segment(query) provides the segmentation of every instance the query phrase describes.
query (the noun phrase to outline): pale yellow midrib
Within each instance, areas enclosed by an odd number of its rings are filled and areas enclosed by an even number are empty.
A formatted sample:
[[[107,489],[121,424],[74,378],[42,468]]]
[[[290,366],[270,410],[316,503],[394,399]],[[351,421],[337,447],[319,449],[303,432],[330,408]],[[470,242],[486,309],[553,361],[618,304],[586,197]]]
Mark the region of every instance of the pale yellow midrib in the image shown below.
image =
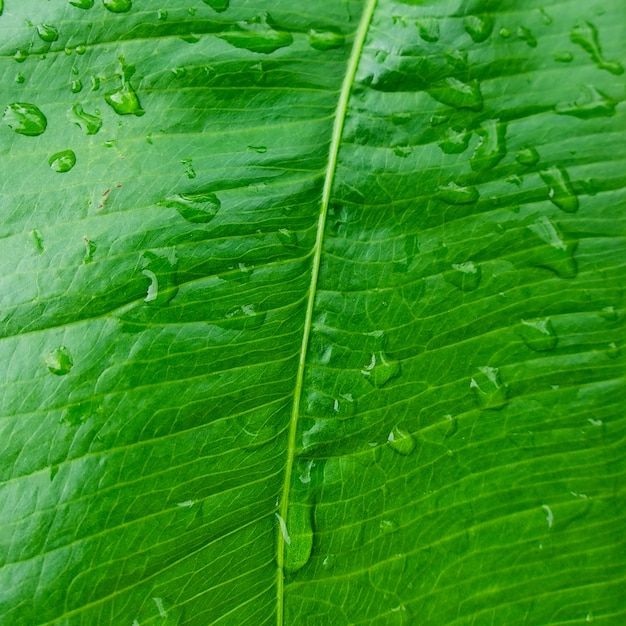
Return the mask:
[[[283,520],[287,521],[288,517],[289,493],[295,453],[297,427],[307,351],[319,273],[325,224],[336,168],[339,149],[351,90],[377,0],[367,0],[355,38],[341,90],[335,116],[323,191],[314,252],[305,320],[289,428],[285,475],[279,513]],[[284,610],[284,567],[285,545],[283,534],[277,528],[277,626],[283,626]]]

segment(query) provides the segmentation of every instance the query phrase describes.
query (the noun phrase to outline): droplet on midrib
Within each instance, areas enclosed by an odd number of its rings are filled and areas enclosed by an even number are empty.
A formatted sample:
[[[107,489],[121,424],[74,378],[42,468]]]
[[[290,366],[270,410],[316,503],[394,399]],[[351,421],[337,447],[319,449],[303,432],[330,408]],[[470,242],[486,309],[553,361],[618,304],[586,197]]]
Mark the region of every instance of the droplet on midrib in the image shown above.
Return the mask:
[[[325,30],[323,31],[314,29],[310,29],[308,32],[309,45],[313,48],[322,51],[338,48],[344,45],[345,41],[344,35],[339,32],[330,30]]]
[[[313,506],[307,503],[293,502],[289,506],[287,514],[286,527],[288,534],[290,540],[285,547],[285,571],[292,574],[296,572],[306,565],[310,559],[313,547],[313,539],[314,535],[313,526]]]

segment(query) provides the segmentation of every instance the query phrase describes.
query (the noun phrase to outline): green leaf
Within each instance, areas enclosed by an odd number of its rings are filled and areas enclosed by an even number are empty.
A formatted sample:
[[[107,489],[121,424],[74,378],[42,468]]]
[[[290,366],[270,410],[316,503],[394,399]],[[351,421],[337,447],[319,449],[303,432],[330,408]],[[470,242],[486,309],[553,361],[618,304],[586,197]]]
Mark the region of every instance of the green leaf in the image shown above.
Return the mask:
[[[338,625],[621,624],[626,622],[626,499],[624,321],[626,186],[625,107],[626,9],[622,0],[546,3],[529,0],[314,0],[297,3],[280,0],[170,0],[160,6],[146,0],[0,0],[1,151],[0,394],[0,623],[13,626],[138,625]]]

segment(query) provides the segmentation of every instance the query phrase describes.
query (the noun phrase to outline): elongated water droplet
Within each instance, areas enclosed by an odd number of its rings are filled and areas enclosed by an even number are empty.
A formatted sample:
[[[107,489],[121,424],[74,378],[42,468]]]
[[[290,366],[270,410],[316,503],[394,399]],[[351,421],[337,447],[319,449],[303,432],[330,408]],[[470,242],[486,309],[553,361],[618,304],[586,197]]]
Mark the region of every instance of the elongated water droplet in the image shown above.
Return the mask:
[[[217,12],[220,13],[225,11],[229,8],[229,4],[230,0],[204,0],[204,2]]]
[[[540,172],[541,177],[548,187],[548,195],[552,203],[564,212],[571,213],[576,212],[579,207],[578,199],[572,188],[567,171],[557,166],[553,166]]]
[[[479,142],[470,160],[470,165],[473,170],[477,171],[493,168],[503,159],[506,154],[505,136],[506,132],[506,126],[494,119],[483,122],[477,132],[479,138]]]
[[[598,32],[595,26],[589,22],[583,22],[576,25],[570,34],[570,38],[572,42],[582,47],[589,55],[599,69],[605,70],[615,75],[621,75],[624,71],[623,65],[617,61],[609,61],[605,60],[599,43]]]
[[[73,366],[73,360],[69,351],[65,346],[60,346],[48,354],[44,358],[44,362],[50,372],[59,376],[65,375],[69,373]]]
[[[440,33],[439,20],[431,17],[427,17],[416,20],[416,24],[420,37],[425,41],[431,43],[437,42],[440,37]]]
[[[183,193],[173,195],[158,203],[159,205],[174,208],[178,211],[183,218],[192,223],[208,223],[215,217],[221,206],[221,202],[217,196],[211,192],[198,192],[196,193]]]
[[[0,0],[0,16],[2,15],[4,7],[4,0]]]
[[[501,381],[498,369],[487,366],[477,368],[480,371],[470,380],[470,387],[474,394],[477,404],[481,409],[498,410],[505,406],[508,402],[509,388]]]
[[[323,30],[310,29],[308,32],[309,43],[312,48],[323,51],[340,47],[345,44],[345,38],[343,34],[339,32],[331,30]]]
[[[476,202],[479,198],[479,192],[474,186],[460,186],[453,182],[451,182],[446,185],[438,187],[438,196],[445,202],[449,204],[458,205],[470,204]]]
[[[105,93],[105,100],[113,109],[118,115],[127,115],[132,114],[138,116],[144,115],[144,111],[141,107],[138,97],[129,80],[135,72],[135,68],[124,63],[123,57],[120,58],[122,68],[120,76],[121,82],[121,88]]]
[[[471,135],[466,129],[462,129],[458,130],[452,127],[447,127],[444,137],[438,144],[442,151],[447,154],[455,154],[464,152],[467,149]]]
[[[573,54],[568,51],[557,51],[553,53],[553,58],[555,62],[564,63],[570,63],[573,59]]]
[[[93,7],[94,5],[94,1],[96,0],[69,0],[69,4],[75,7],[82,9],[89,9]]]
[[[86,264],[93,262],[93,259],[97,246],[92,240],[87,237],[84,237],[85,250],[85,254],[83,259],[83,263]]]
[[[561,104],[556,106],[555,110],[558,114],[574,116],[583,119],[588,119],[598,117],[609,117],[614,115],[616,106],[619,102],[611,98],[591,85],[581,85],[579,97],[572,103]]]
[[[537,41],[532,32],[527,27],[521,26],[517,28],[517,34],[518,38],[525,42],[529,46],[533,48],[537,47]]]
[[[37,26],[37,31],[38,35],[43,41],[48,42],[53,42],[57,40],[59,36],[58,30],[53,26],[44,23]]]
[[[64,173],[70,171],[74,166],[76,162],[76,154],[71,150],[66,150],[59,152],[52,155],[49,160],[49,165],[54,172]]]
[[[486,40],[491,35],[494,24],[493,20],[490,16],[484,15],[469,15],[464,18],[464,27],[467,32],[475,43],[480,43]]]
[[[444,104],[461,109],[469,109],[475,111],[480,111],[483,107],[483,99],[479,85],[476,81],[465,83],[453,77],[449,77],[440,81],[431,89],[428,92],[434,99]]]
[[[535,148],[527,147],[522,149],[517,152],[516,157],[517,162],[525,166],[531,167],[535,165],[539,162],[540,158],[539,154]]]
[[[520,325],[516,328],[516,332],[522,339],[529,348],[537,352],[551,351],[556,347],[558,340],[550,318],[545,318],[534,320],[521,320]]]
[[[239,22],[231,26],[230,30],[216,35],[237,48],[244,48],[254,52],[269,54],[280,48],[290,46],[293,42],[293,37],[290,33],[280,29],[274,22],[268,13],[264,13],[254,18]]]
[[[443,275],[446,281],[459,289],[467,292],[476,290],[480,283],[482,275],[480,266],[470,261],[464,263],[456,264],[452,264],[452,270],[445,271]]]
[[[577,273],[577,266],[574,254],[577,245],[577,241],[571,242],[566,242],[563,236],[557,227],[550,219],[545,216],[541,216],[527,227],[545,243],[550,247],[541,252],[541,259],[535,265],[549,269],[562,278],[574,278]]]
[[[100,117],[88,113],[84,111],[81,105],[77,103],[72,108],[70,112],[68,112],[68,119],[73,123],[77,125],[88,135],[96,135],[102,126],[102,121]]]
[[[176,271],[178,262],[173,251],[155,253],[151,251],[147,251],[142,254],[141,259],[142,274],[150,280],[144,301],[152,306],[156,306],[160,307],[165,306],[175,297],[178,291],[176,276]]]
[[[103,0],[103,4],[105,8],[111,12],[116,13],[121,13],[128,12],[132,7],[132,0]]]
[[[398,376],[401,372],[401,366],[399,362],[388,358],[382,350],[372,354],[371,359],[367,366],[361,370],[361,374],[376,388],[380,388],[386,385],[389,381]]]
[[[81,91],[83,87],[82,82],[78,79],[75,80],[71,82],[71,89],[72,93],[78,93]]]
[[[410,432],[403,427],[399,426],[395,426],[389,434],[387,444],[393,451],[403,456],[407,456],[413,452],[416,447],[416,443],[415,439]]]
[[[288,509],[286,525],[289,533],[290,541],[286,546],[285,563],[285,570],[290,573],[294,573],[304,567],[311,557],[313,546],[313,506],[307,503],[292,502]]]
[[[45,116],[39,108],[33,104],[16,102],[8,105],[4,112],[3,119],[5,123],[17,133],[27,136],[36,136],[40,135],[46,130],[47,124],[47,120]]]
[[[181,164],[185,165],[186,169],[185,173],[187,177],[187,178],[192,179],[196,178],[196,174],[195,170],[193,166],[193,163],[191,158],[186,158],[188,159],[183,159],[181,160]]]
[[[43,241],[43,237],[40,231],[35,229],[31,232],[35,246],[38,253],[42,253],[44,250]]]

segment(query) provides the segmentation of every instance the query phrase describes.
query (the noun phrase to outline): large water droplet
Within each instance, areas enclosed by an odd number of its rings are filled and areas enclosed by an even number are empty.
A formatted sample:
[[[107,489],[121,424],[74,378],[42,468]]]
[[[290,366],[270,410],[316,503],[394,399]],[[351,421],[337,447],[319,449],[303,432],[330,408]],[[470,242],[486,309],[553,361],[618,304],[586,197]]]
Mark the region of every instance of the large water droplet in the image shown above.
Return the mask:
[[[103,0],[103,4],[105,8],[111,12],[116,13],[121,13],[128,12],[132,7],[132,0]]]
[[[74,166],[76,162],[76,156],[74,152],[68,149],[54,154],[49,158],[49,165],[54,172],[64,173],[70,171]]]
[[[141,259],[142,274],[147,277],[150,281],[144,301],[152,306],[166,306],[176,295],[178,291],[176,276],[176,270],[178,262],[173,251],[155,253],[151,251],[147,251],[142,254]]]
[[[117,114],[122,115],[132,114],[138,116],[144,115],[144,111],[141,107],[138,97],[131,84],[130,79],[135,71],[134,66],[126,65],[122,57],[120,58],[122,69],[120,76],[121,82],[121,88],[105,93],[105,100],[113,109]]]
[[[38,35],[43,41],[48,42],[53,42],[57,40],[59,36],[58,30],[53,26],[44,23],[37,26],[37,31]]]
[[[548,187],[548,195],[552,203],[564,212],[571,213],[576,212],[579,207],[578,199],[572,188],[567,172],[564,169],[557,166],[553,166],[540,172],[541,177]]]
[[[387,445],[395,452],[406,457],[413,452],[416,447],[416,443],[415,439],[411,433],[403,427],[399,426],[395,426],[389,434],[387,441]]]
[[[490,16],[484,15],[469,15],[464,18],[464,27],[467,32],[475,43],[480,43],[486,40],[491,35],[494,24],[493,20]]]
[[[285,564],[285,572],[294,573],[301,569],[309,560],[312,552],[313,544],[313,507],[307,503],[292,502],[288,509],[286,525],[290,542],[286,545]]]
[[[69,120],[80,127],[87,135],[96,135],[102,126],[102,121],[100,117],[85,112],[80,104],[76,103],[68,114]]]
[[[471,135],[465,128],[458,130],[452,127],[448,127],[442,140],[440,140],[438,144],[442,151],[447,154],[455,154],[464,152],[467,149]]]
[[[539,154],[535,148],[527,147],[523,148],[517,152],[516,157],[517,162],[525,166],[531,167],[535,165],[539,162],[540,158]]]
[[[192,223],[208,223],[215,217],[221,206],[221,202],[215,194],[210,192],[199,192],[197,193],[183,193],[170,196],[163,201],[159,202],[159,206],[164,206],[174,208],[178,211],[183,218]]]
[[[28,57],[28,55],[27,51],[21,50],[17,50],[13,56],[13,58],[16,62],[21,63],[25,62]]]
[[[581,85],[579,97],[572,103],[561,104],[556,106],[555,110],[558,114],[567,115],[571,115],[583,119],[588,119],[598,117],[608,117],[614,115],[616,106],[619,102],[611,98],[591,85]]]
[[[476,81],[465,83],[453,77],[448,77],[436,83],[434,87],[428,91],[433,98],[442,103],[460,109],[469,109],[475,111],[480,111],[483,107],[483,99],[479,85]]]
[[[4,122],[17,133],[28,136],[36,136],[40,135],[46,130],[47,124],[47,120],[45,116],[39,108],[31,103],[11,103],[6,107],[3,117]]]
[[[229,8],[229,4],[230,0],[204,0],[204,2],[217,12],[220,13],[225,11]]]
[[[244,48],[254,52],[269,54],[280,48],[290,46],[293,42],[293,37],[290,33],[280,29],[274,22],[268,13],[264,13],[254,18],[239,22],[231,26],[230,30],[218,34],[217,36],[238,48]]]
[[[529,348],[537,352],[551,351],[556,347],[558,340],[550,318],[545,318],[534,320],[521,320],[520,325],[516,328],[516,332],[522,339]]]
[[[557,227],[550,219],[545,216],[541,216],[527,227],[534,233],[544,242],[548,244],[549,248],[542,253],[542,258],[535,265],[549,269],[557,274],[560,278],[574,278],[577,273],[577,266],[574,254],[578,242],[566,242],[563,236]]]
[[[498,369],[487,366],[477,368],[480,370],[470,381],[470,387],[474,393],[477,404],[482,409],[500,409],[508,403],[509,387],[501,382]]]
[[[314,49],[321,50],[327,50],[337,48],[343,46],[345,42],[345,36],[339,32],[330,30],[323,30],[310,29],[308,32],[309,43]]]
[[[93,7],[94,3],[95,0],[69,0],[69,4],[78,8],[83,9],[89,9]]]
[[[425,41],[431,43],[437,42],[440,37],[440,33],[439,20],[431,17],[427,17],[416,20],[416,24],[420,37]]]
[[[60,346],[48,354],[44,358],[44,362],[51,373],[60,376],[68,374],[73,366],[73,360],[69,351],[65,346]]]
[[[507,126],[494,119],[483,122],[477,132],[479,138],[479,142],[470,160],[470,165],[473,170],[484,170],[492,168],[500,162],[506,154],[505,135]]]
[[[583,22],[576,25],[570,34],[570,38],[572,42],[582,47],[590,56],[599,69],[605,70],[615,75],[621,75],[624,71],[623,65],[617,61],[609,61],[605,60],[599,43],[598,32],[595,26],[589,22]]]
[[[470,204],[476,202],[479,198],[479,192],[474,186],[460,186],[453,182],[451,182],[446,185],[438,187],[438,196],[445,202],[449,204],[458,205]]]
[[[480,266],[475,265],[472,261],[458,264],[452,264],[453,269],[444,272],[443,276],[447,282],[460,289],[467,292],[476,290],[480,283],[482,275]]]
[[[389,381],[398,376],[401,372],[401,367],[399,362],[388,358],[382,350],[372,354],[371,359],[367,366],[361,370],[361,374],[376,388],[380,388],[386,385]]]

